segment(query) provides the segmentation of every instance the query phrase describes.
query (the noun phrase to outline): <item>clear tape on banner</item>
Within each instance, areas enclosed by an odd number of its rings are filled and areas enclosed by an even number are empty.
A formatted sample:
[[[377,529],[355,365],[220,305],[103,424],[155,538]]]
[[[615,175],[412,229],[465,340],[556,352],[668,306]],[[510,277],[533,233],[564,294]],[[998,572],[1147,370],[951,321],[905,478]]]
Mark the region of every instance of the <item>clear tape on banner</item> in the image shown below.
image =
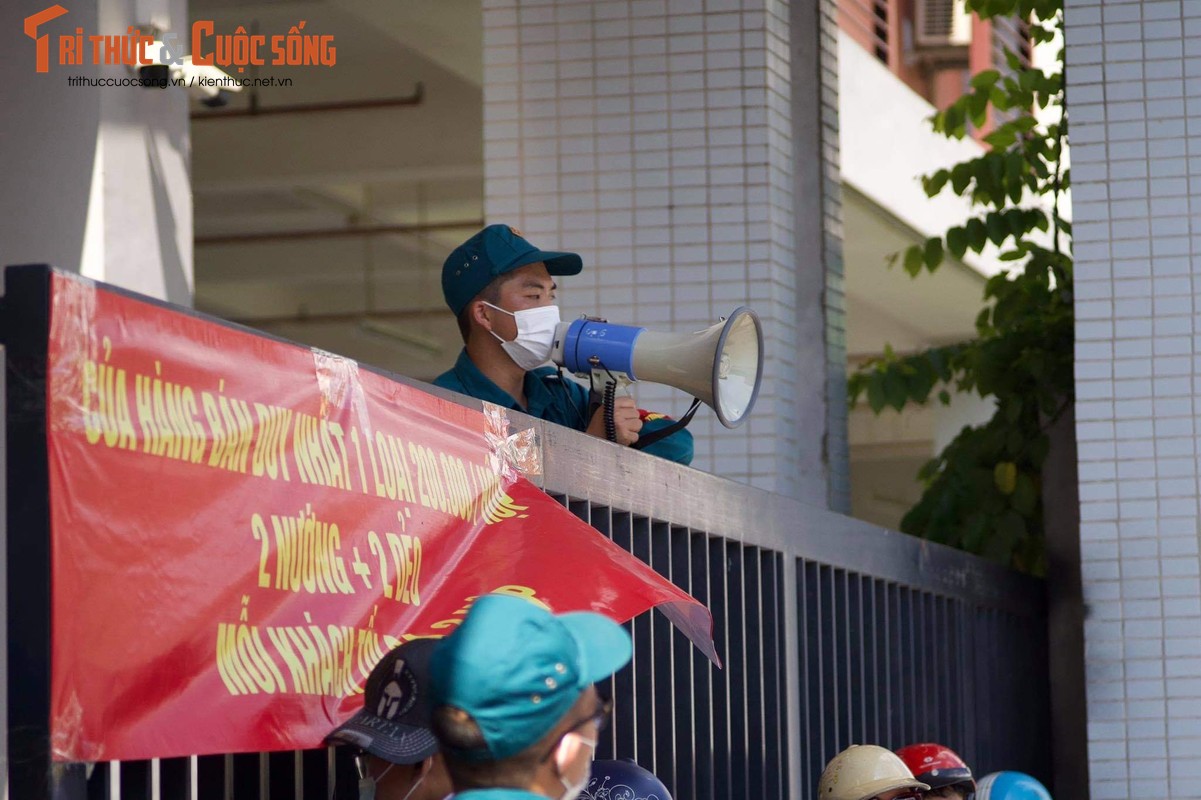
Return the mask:
[[[508,478],[537,476],[541,474],[541,449],[534,426],[511,434],[511,425],[507,410],[503,407],[489,402],[483,402],[483,412],[486,420],[485,437],[489,447],[489,462],[494,473]]]
[[[354,360],[318,349],[312,349],[317,383],[321,398],[321,407],[319,415],[323,420],[329,416],[332,411],[340,409],[349,403],[367,433],[371,432],[370,418],[359,374],[359,365]]]

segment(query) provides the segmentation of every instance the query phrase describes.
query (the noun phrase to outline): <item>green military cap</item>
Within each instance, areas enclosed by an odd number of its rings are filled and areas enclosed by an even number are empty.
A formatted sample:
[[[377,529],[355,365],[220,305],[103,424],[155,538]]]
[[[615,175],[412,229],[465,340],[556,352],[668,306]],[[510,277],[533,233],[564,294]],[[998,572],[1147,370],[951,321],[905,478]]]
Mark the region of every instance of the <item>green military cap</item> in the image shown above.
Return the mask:
[[[542,261],[550,275],[576,275],[582,270],[583,262],[578,254],[540,250],[525,239],[515,227],[496,223],[485,228],[470,238],[453,251],[443,264],[442,285],[445,301],[456,317],[469,302],[496,278],[521,267]]]

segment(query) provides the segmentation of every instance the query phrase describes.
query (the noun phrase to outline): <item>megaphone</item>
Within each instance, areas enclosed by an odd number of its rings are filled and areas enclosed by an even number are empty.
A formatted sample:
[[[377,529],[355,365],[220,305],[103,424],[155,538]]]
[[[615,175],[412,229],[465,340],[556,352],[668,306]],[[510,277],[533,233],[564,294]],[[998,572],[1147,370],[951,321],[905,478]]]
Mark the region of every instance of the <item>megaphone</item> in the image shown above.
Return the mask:
[[[763,367],[763,341],[761,324],[757,315],[750,308],[738,307],[727,317],[705,330],[687,334],[655,332],[641,327],[616,324],[590,317],[560,323],[555,332],[551,361],[582,377],[592,377],[594,387],[597,382],[613,381],[621,387],[640,380],[669,385],[687,392],[713,409],[724,426],[734,428],[741,424],[751,412],[758,395]]]

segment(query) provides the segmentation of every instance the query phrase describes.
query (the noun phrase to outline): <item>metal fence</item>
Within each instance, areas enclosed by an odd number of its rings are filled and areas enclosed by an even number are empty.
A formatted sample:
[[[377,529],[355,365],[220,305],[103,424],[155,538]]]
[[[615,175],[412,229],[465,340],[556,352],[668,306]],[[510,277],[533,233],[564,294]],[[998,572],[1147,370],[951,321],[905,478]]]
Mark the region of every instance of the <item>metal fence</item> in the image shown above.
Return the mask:
[[[977,558],[613,445],[514,413],[514,427],[537,427],[542,450],[543,474],[531,478],[582,518],[711,608],[723,669],[717,669],[656,611],[633,620],[634,663],[611,681],[616,715],[597,757],[632,757],[663,779],[677,800],[813,798],[823,763],[849,743],[877,743],[893,748],[917,741],[939,741],[958,749],[979,775],[995,769],[1022,769],[1049,781],[1051,760],[1044,584]],[[3,308],[5,356],[7,652],[5,709],[10,798],[62,797],[310,800],[355,797],[354,769],[346,755],[332,750],[215,756],[92,765],[51,765],[38,708],[48,690],[49,588],[29,595],[29,566],[46,557],[48,526],[28,523],[45,518],[45,498],[31,491],[45,467],[45,297],[20,293],[10,281]],[[422,385],[423,389],[472,405],[477,403]]]
[[[632,757],[657,773],[679,798],[816,798],[816,783],[826,761],[850,743],[878,743],[893,748],[920,741],[938,741],[955,747],[980,775],[1001,768],[1028,771],[1050,783],[1051,761],[1044,584],[969,555],[732,482],[616,448],[560,428],[522,420],[540,426],[546,465],[542,488],[563,499],[573,511],[710,606],[725,668],[717,671],[657,614],[634,621],[634,666],[617,686],[618,723],[604,752]]]

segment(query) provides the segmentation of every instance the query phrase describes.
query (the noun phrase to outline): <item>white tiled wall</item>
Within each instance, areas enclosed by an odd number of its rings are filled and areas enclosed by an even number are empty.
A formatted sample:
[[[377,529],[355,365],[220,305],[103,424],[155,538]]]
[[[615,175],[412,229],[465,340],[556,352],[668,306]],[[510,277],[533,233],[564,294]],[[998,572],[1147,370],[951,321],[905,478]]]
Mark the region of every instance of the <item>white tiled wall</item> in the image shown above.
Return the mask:
[[[484,0],[486,218],[491,222],[510,222],[539,246],[579,251],[586,264],[583,274],[561,281],[564,317],[586,313],[663,330],[692,331],[709,325],[738,305],[750,305],[765,323],[766,375],[756,413],[743,428],[727,432],[706,409],[693,422],[698,467],[826,505],[829,490],[826,466],[811,467],[822,458],[826,420],[799,419],[797,392],[825,385],[824,342],[801,342],[798,332],[797,281],[788,3],[777,0],[520,0]],[[639,405],[680,413],[688,404],[682,393],[645,383],[638,390]],[[823,269],[818,242],[805,248],[808,269]],[[824,301],[821,295],[807,299],[819,315]],[[811,199],[805,209],[821,214],[821,199]]]
[[[1201,250],[1201,65],[1201,1],[1185,0],[1130,2],[1066,0],[1066,22],[1076,268],[1076,370],[1082,561],[1087,618],[1085,631],[1091,790],[1094,800],[1141,797],[1201,798],[1201,564],[1198,553],[1198,410],[1201,274],[1193,253]]]

